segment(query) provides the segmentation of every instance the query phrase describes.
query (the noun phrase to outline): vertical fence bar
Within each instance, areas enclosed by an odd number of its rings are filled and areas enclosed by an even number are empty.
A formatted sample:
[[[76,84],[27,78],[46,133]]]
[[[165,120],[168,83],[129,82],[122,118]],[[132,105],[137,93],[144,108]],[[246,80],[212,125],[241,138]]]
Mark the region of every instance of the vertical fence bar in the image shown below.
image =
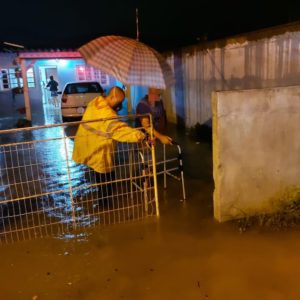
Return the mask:
[[[64,147],[66,158],[66,162],[68,178],[69,188],[70,197],[72,208],[72,214],[73,226],[75,230],[76,228],[76,219],[75,208],[75,204],[73,198],[73,194],[72,181],[70,172],[69,159],[68,150],[66,142],[67,137],[65,136],[64,127],[62,126],[63,139]]]
[[[156,161],[156,157],[155,148],[153,143],[151,143],[151,147],[152,163],[153,176],[154,188],[154,194],[156,209],[156,216],[159,217],[159,206],[158,197],[157,180]],[[152,116],[151,114],[149,115],[151,127],[150,130],[150,137],[152,141],[154,139],[153,128],[153,123]]]
[[[164,174],[163,172],[164,176],[164,189],[168,188],[167,187],[167,171],[166,173],[167,168],[166,163],[167,165],[166,160],[166,146],[167,145],[163,144],[163,166]]]

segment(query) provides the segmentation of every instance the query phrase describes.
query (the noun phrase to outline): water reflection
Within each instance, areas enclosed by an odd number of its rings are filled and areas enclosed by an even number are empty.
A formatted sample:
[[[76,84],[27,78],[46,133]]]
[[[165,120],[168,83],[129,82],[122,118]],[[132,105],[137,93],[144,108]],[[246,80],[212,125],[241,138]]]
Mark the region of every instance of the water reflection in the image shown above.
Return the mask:
[[[29,128],[0,134],[1,138],[0,153],[0,200],[2,204],[0,208],[0,226],[4,231],[15,232],[27,230],[27,228],[37,228],[41,226],[56,226],[56,224],[66,224],[71,227],[74,222],[82,221],[82,225],[86,226],[95,221],[80,214],[82,205],[75,205],[73,200],[78,196],[83,197],[90,192],[89,185],[84,174],[86,168],[82,165],[77,165],[72,161],[73,137],[77,130],[77,126],[66,126],[62,125],[57,127],[35,128]],[[58,109],[52,109],[44,104],[44,115],[46,125],[56,123],[61,118]],[[59,225],[57,230],[62,232],[63,228]]]
[[[61,110],[61,106],[56,107],[52,104],[51,104],[45,99],[44,101],[42,114],[41,114],[43,117],[43,124],[46,125],[61,123],[62,123]]]
[[[43,175],[46,181],[46,188],[45,193],[50,194],[51,200],[50,202],[48,194],[45,202],[47,205],[51,204],[55,207],[62,208],[57,210],[52,210],[51,214],[56,217],[62,217],[64,222],[72,222],[74,221],[71,213],[78,212],[83,208],[74,204],[72,201],[78,197],[83,198],[86,194],[90,192],[89,188],[90,184],[86,179],[85,174],[87,168],[83,165],[77,165],[72,159],[73,144],[74,144],[73,138],[76,131],[76,126],[65,126],[63,125],[59,127],[48,128],[48,129],[35,132],[35,139],[43,141],[37,145],[37,152],[38,160],[43,162]],[[72,132],[72,136],[67,136],[65,132],[65,128]],[[76,221],[81,218],[80,214],[76,213]]]
[[[87,242],[89,241],[88,237],[89,239],[90,234],[86,232],[80,232],[82,233],[77,233],[71,234],[69,233],[58,235],[56,238],[60,240],[76,240],[78,242]]]

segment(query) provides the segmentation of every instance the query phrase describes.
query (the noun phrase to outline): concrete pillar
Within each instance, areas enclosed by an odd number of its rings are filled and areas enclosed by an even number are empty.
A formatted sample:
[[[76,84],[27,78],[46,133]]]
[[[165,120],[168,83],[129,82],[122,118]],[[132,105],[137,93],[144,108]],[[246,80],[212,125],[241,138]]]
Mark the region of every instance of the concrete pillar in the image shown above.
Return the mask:
[[[213,119],[213,166],[215,186],[214,197],[214,216],[219,221],[223,221],[257,215],[272,213],[300,198],[300,138],[299,134],[300,122],[300,86],[266,89],[258,89],[220,92],[215,92],[212,99]]]
[[[26,114],[26,119],[29,121],[33,120],[32,119],[31,110],[29,93],[27,77],[27,71],[26,64],[24,59],[21,59],[21,67],[23,82],[23,89],[25,106]]]

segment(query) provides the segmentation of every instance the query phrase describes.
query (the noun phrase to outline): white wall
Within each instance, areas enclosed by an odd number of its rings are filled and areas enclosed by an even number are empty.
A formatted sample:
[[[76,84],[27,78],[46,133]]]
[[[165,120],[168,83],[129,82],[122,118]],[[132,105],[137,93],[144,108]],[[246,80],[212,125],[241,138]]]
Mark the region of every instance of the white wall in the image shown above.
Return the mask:
[[[290,87],[219,92],[214,93],[213,100],[213,169],[215,185],[214,198],[214,215],[217,220],[222,221],[276,211],[282,203],[286,204],[294,200],[300,200],[300,137],[299,133],[300,123],[300,86]]]

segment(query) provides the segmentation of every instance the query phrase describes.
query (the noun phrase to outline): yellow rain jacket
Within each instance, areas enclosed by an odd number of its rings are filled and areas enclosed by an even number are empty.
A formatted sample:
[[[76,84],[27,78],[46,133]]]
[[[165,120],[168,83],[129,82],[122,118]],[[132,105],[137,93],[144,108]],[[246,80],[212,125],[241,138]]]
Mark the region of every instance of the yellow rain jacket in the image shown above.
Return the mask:
[[[107,173],[113,170],[114,141],[125,142],[138,142],[144,139],[144,134],[140,131],[129,126],[118,119],[106,120],[80,124],[75,137],[73,153],[72,158],[75,162],[84,164],[95,170],[96,172],[103,173]],[[105,99],[101,96],[92,100],[88,105],[83,117],[82,121],[87,121],[87,120],[112,118],[117,117],[117,113],[110,107]]]

